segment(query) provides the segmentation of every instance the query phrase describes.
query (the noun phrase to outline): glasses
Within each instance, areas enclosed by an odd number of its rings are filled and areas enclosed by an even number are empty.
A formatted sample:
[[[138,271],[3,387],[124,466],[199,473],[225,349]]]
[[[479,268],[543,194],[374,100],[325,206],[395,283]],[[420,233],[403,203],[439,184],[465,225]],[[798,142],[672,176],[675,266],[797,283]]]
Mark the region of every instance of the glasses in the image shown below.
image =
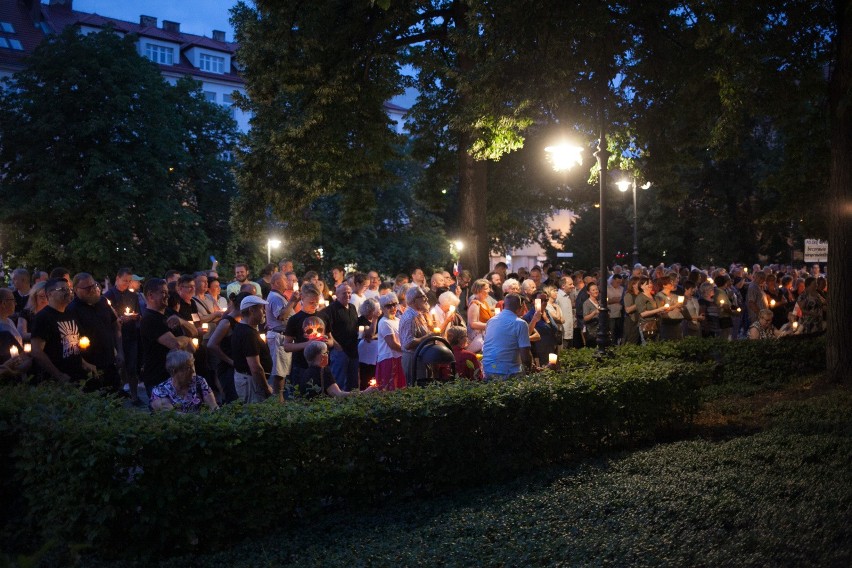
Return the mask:
[[[93,285],[87,286],[78,286],[78,289],[86,292],[90,292],[94,289],[99,289],[100,287],[98,283],[94,283]]]
[[[400,304],[396,303],[389,303],[382,306],[385,308],[394,308],[398,306]]]
[[[62,287],[60,288],[56,288],[52,289],[47,293],[54,292],[59,292],[68,293],[70,292],[70,288],[66,287]]]

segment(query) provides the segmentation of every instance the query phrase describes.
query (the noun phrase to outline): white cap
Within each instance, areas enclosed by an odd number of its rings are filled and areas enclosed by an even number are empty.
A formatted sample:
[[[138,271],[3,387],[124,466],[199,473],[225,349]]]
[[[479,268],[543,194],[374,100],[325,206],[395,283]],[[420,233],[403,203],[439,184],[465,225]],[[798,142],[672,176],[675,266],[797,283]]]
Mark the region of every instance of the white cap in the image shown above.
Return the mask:
[[[252,306],[257,305],[266,305],[269,303],[260,297],[255,295],[251,295],[244,298],[241,302],[240,306],[240,310],[244,310]]]

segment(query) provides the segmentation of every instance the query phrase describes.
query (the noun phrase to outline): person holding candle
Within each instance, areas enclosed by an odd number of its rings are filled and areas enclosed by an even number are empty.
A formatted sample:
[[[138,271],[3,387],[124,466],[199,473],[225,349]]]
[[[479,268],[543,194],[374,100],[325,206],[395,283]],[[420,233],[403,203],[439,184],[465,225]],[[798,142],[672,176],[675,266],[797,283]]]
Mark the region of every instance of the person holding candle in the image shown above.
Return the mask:
[[[493,310],[487,302],[489,295],[491,284],[485,279],[478,279],[471,285],[470,300],[470,304],[468,309],[467,318],[468,335],[470,339],[469,350],[474,353],[480,352],[484,343],[484,331],[487,325],[487,321],[494,316]]]
[[[657,302],[654,298],[654,287],[649,278],[642,276],[639,284],[639,288],[641,292],[635,299],[635,305],[639,318],[639,327],[640,337],[643,344],[647,343],[656,339],[659,335],[660,323],[660,315],[664,312],[668,311],[671,307],[661,306],[657,306]]]
[[[699,314],[704,318],[701,322],[701,329],[702,337],[707,338],[714,338],[719,336],[719,307],[716,302],[715,298],[716,294],[716,288],[714,284],[704,282],[698,287],[699,295]]]
[[[377,387],[382,390],[393,390],[407,387],[402,362],[402,350],[399,334],[399,320],[396,313],[398,305],[397,295],[393,292],[389,292],[379,298],[383,316],[378,320],[377,331],[377,356],[376,373]]]
[[[123,393],[119,370],[124,364],[124,352],[119,319],[107,298],[101,295],[99,285],[89,273],[79,273],[74,276],[72,283],[75,299],[69,304],[67,311],[77,320],[81,334],[91,340],[91,345],[86,351],[86,360],[98,368],[98,378],[90,381],[89,388],[102,387],[116,394]]]
[[[195,373],[194,358],[192,354],[182,350],[176,350],[168,353],[166,360],[166,368],[171,377],[153,388],[149,405],[152,412],[172,410],[181,413],[199,413],[204,403],[211,411],[219,408],[214,395],[204,378]]]
[[[583,305],[583,320],[585,327],[585,346],[592,347],[597,344],[597,339],[600,312],[603,308],[598,301],[600,294],[598,284],[593,282],[586,286],[588,296]]]
[[[325,328],[324,321],[316,316],[321,294],[314,284],[305,284],[301,287],[299,304],[301,308],[288,319],[285,327],[284,336],[281,340],[285,351],[292,353],[291,372],[291,382],[295,385],[302,385],[304,375],[308,368],[308,364],[305,359],[303,351],[311,340],[318,340],[323,341],[329,346],[334,345],[334,339],[324,336]],[[319,320],[317,324],[307,321],[312,318]]]
[[[574,322],[575,318],[572,296],[575,288],[574,282],[571,276],[568,275],[560,277],[559,282],[560,287],[556,298],[556,302],[560,307],[560,312],[563,316],[562,333],[562,349],[567,349],[573,347]]]
[[[817,289],[817,279],[811,276],[804,279],[805,291],[797,298],[797,307],[801,314],[799,321],[799,333],[804,334],[817,333],[823,331],[823,316],[826,305],[826,301],[819,293]]]
[[[629,345],[636,345],[641,343],[641,339],[639,333],[639,314],[636,308],[636,299],[641,292],[639,286],[641,281],[641,277],[631,276],[627,283],[623,297],[624,315],[624,339],[623,343]]]
[[[359,359],[358,354],[359,326],[371,325],[368,320],[359,316],[357,309],[351,301],[352,293],[352,287],[348,283],[343,283],[336,288],[336,299],[320,312],[319,316],[325,321],[326,332],[333,338],[335,343],[330,352],[330,364],[331,370],[341,389],[345,391],[359,389]]]
[[[304,381],[300,386],[305,397],[310,398],[319,394],[335,398],[341,398],[370,393],[376,390],[375,386],[370,386],[363,391],[359,390],[345,391],[341,389],[329,370],[329,356],[327,344],[321,341],[310,341],[304,350],[304,355],[308,364],[304,377]]]
[[[695,282],[688,281],[684,283],[684,305],[683,312],[685,321],[684,330],[684,335],[688,337],[701,337],[701,322],[705,317],[701,314],[698,300],[695,295],[697,288]]]
[[[229,305],[229,310],[225,313],[208,340],[208,350],[216,364],[216,374],[222,389],[222,402],[226,404],[239,399],[234,383],[234,373],[231,336],[234,328],[242,319],[240,305],[243,299],[253,294],[245,292],[237,295]]]
[[[358,357],[359,365],[359,389],[364,390],[370,386],[369,381],[376,376],[376,371],[379,342],[375,340],[378,320],[383,314],[378,300],[374,298],[365,298],[359,309],[359,324],[365,320],[367,324],[359,325]]]
[[[432,332],[429,325],[428,318],[429,304],[425,291],[419,286],[412,283],[405,293],[407,308],[400,318],[399,330],[400,342],[402,349],[403,368],[408,386],[415,384],[417,371],[414,355],[417,348],[422,341],[431,336]]]
[[[139,294],[132,288],[133,282],[133,274],[129,267],[119,268],[116,274],[114,285],[104,293],[104,297],[110,301],[117,315],[121,330],[121,343],[124,356],[123,365],[119,365],[119,371],[128,386],[130,398],[134,405],[142,404],[138,397],[139,341],[139,325],[141,309],[139,299]]]
[[[83,359],[79,343],[81,335],[77,320],[66,310],[72,299],[71,289],[64,278],[50,278],[44,286],[48,297],[48,305],[36,314],[33,324],[31,343],[32,347],[32,356],[40,371],[42,378],[52,378],[61,382],[85,382],[89,373],[95,373],[97,369]]]
[[[439,329],[438,333],[443,335],[449,325],[456,324],[462,324],[464,323],[461,317],[457,312],[457,308],[461,302],[458,297],[453,291],[446,291],[439,295],[437,305],[431,308],[430,313],[434,323]]]
[[[293,292],[289,300],[287,296],[291,284],[286,274],[281,272],[277,272],[271,275],[269,293],[267,297],[266,314],[266,322],[267,344],[272,362],[272,368],[271,372],[274,392],[278,397],[279,401],[284,402],[284,382],[290,375],[292,360],[292,354],[284,350],[281,341],[283,339],[287,321],[293,315],[295,307],[299,299],[299,292]]]
[[[556,353],[558,329],[551,315],[546,309],[549,302],[547,294],[541,293],[529,304],[529,308],[522,318],[535,333],[531,335],[531,353],[535,366],[543,366],[547,364],[549,354]],[[535,316],[535,322],[532,321]]]
[[[228,299],[221,295],[221,282],[215,278],[211,279],[208,275],[208,286],[207,297],[210,303],[215,306],[215,310],[222,314],[228,310]]]
[[[758,318],[758,314],[760,310],[768,308],[768,301],[764,289],[766,274],[761,271],[755,271],[752,281],[749,285],[746,294],[746,302],[748,322],[756,322]]]
[[[731,278],[726,274],[720,274],[714,278],[715,290],[715,300],[719,315],[718,324],[718,337],[727,340],[731,340],[734,326],[733,317],[734,311],[737,305],[737,298],[732,293]]]
[[[752,340],[765,339],[773,339],[787,335],[793,331],[783,332],[777,329],[773,325],[773,312],[769,309],[762,309],[759,313],[758,321],[755,322],[749,327],[748,338]]]
[[[467,336],[467,329],[463,326],[452,326],[447,329],[447,339],[453,351],[455,362],[456,375],[461,378],[472,380],[483,380],[482,366],[481,362],[475,354],[466,349],[468,341]]]
[[[555,285],[548,283],[543,285],[543,293],[546,298],[545,310],[550,320],[554,327],[554,332],[553,332],[555,343],[553,352],[558,354],[561,351],[563,340],[565,317],[562,311],[561,306],[557,303],[557,299],[559,290]]]
[[[17,329],[23,340],[24,341],[30,341],[33,321],[36,314],[48,305],[47,294],[45,290],[46,281],[40,282],[33,285],[23,310],[18,314]]]
[[[10,318],[16,309],[16,299],[12,290],[5,288],[0,288],[0,377],[21,378],[30,369],[32,362],[31,354],[25,352],[24,343],[16,327]]]
[[[661,341],[682,339],[684,317],[682,311],[682,306],[674,292],[675,283],[672,277],[668,276],[664,276],[658,279],[658,286],[661,290],[654,296],[658,306],[666,308],[660,315],[660,339]]]

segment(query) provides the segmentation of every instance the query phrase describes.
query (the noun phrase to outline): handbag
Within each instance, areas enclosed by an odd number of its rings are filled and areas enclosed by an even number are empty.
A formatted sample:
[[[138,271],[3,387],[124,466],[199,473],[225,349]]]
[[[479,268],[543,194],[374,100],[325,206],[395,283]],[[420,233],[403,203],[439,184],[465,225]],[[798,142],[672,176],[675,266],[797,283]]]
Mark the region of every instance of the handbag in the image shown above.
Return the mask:
[[[655,337],[659,332],[659,320],[655,319],[645,319],[640,321],[639,328],[642,335],[646,339]]]

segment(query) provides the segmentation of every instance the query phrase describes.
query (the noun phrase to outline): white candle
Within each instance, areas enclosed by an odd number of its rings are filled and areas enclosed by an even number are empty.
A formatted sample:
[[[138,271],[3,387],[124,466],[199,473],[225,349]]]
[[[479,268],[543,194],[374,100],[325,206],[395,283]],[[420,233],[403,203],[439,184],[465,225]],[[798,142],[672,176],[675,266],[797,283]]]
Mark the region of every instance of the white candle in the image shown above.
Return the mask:
[[[549,363],[550,365],[554,365],[556,364],[558,359],[557,354],[553,353],[549,353]]]
[[[535,299],[534,302],[535,307],[536,311],[540,311],[541,309],[541,299]]]
[[[377,381],[375,378],[371,378],[373,379],[370,379],[369,384],[370,387],[374,387],[377,385]]]
[[[359,331],[359,335],[363,336],[366,329],[366,326],[359,326],[358,331]]]
[[[9,350],[10,356],[11,358],[15,358],[19,355],[19,351],[17,347],[17,346],[12,345]]]
[[[667,302],[668,303],[665,303],[664,307],[667,308],[671,307],[669,306],[671,305]]]
[[[131,314],[130,309],[129,307],[128,307],[126,307],[124,313],[126,316]]]
[[[738,306],[736,310],[738,313],[741,312],[741,308],[739,307]]]
[[[26,343],[23,345],[24,351],[24,353],[31,353],[31,350],[32,348],[30,343]]]
[[[719,302],[720,305],[724,305],[725,304],[725,300],[724,299],[720,299]]]
[[[208,331],[209,329],[209,324],[207,323],[202,323],[201,327],[202,331]]]
[[[199,344],[198,339],[199,338],[192,338],[191,341],[193,346],[197,348]]]
[[[501,309],[499,308],[494,308],[494,312],[495,316],[499,314],[501,311]]]
[[[682,304],[685,300],[685,297],[683,296],[678,296],[677,299],[678,303]]]
[[[449,314],[453,314],[455,312],[456,308],[454,305],[450,305],[448,311]]]
[[[268,341],[265,333],[261,333],[260,335],[260,339],[264,342]]]
[[[776,303],[774,299],[773,299],[771,300],[770,301],[770,306],[773,307],[777,304]]]
[[[710,277],[708,277],[707,280],[708,283],[712,283],[714,282],[712,278]]]
[[[798,322],[793,322],[792,325],[792,327],[794,330],[798,328]]]

